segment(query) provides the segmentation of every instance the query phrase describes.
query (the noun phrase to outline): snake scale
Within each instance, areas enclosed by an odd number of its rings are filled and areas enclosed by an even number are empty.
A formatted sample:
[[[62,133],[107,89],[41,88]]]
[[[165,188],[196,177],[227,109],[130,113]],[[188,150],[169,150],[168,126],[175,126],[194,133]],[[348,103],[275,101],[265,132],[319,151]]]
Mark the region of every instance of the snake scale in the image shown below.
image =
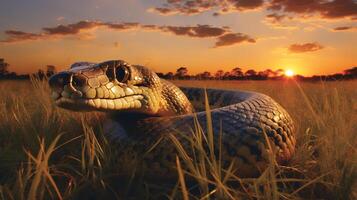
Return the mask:
[[[141,154],[146,152],[145,157],[147,168],[150,172],[163,175],[173,173],[177,149],[168,136],[175,135],[191,157],[195,153],[188,150],[193,146],[186,137],[193,134],[196,129],[207,133],[208,125],[212,124],[213,138],[215,146],[221,145],[220,152],[223,166],[227,166],[233,161],[237,176],[245,177],[258,176],[266,167],[271,153],[273,153],[278,163],[283,163],[289,160],[293,155],[295,146],[294,125],[290,116],[282,107],[271,98],[263,94],[253,92],[233,90],[209,89],[205,90],[198,88],[179,88],[173,84],[160,78],[151,70],[143,66],[129,64],[121,60],[110,60],[98,64],[85,62],[74,63],[69,70],[58,73],[52,76],[49,81],[52,92],[51,96],[57,106],[67,109],[79,111],[97,110],[107,112],[110,116],[104,126],[105,133],[114,140]],[[210,104],[219,106],[210,111],[211,119],[207,124],[207,111],[196,111],[190,102],[203,102],[207,93]],[[198,123],[202,129],[196,128]],[[219,154],[215,150],[214,154]]]

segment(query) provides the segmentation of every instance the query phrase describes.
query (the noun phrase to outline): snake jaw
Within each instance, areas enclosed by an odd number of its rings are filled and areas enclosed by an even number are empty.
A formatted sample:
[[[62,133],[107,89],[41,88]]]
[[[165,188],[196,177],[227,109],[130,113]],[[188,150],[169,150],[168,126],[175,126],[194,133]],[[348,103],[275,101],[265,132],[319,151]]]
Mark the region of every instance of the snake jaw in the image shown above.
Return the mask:
[[[63,90],[53,90],[51,96],[57,106],[67,109],[74,110],[100,110],[104,111],[111,110],[127,110],[129,109],[134,111],[143,109],[148,108],[148,101],[142,93],[142,90],[138,87],[134,86],[130,86],[120,87],[119,85],[115,85],[110,88],[105,90],[103,87],[91,88],[80,88],[76,89],[68,84],[63,86]]]

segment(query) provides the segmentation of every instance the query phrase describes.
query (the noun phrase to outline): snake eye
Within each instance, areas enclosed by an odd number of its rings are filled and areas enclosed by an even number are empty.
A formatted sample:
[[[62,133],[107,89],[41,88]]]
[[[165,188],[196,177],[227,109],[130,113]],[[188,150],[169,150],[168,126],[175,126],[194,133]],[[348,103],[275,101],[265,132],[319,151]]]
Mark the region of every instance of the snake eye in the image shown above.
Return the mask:
[[[124,66],[118,66],[116,69],[116,77],[117,81],[122,82],[126,82],[129,78],[129,71],[128,67]]]

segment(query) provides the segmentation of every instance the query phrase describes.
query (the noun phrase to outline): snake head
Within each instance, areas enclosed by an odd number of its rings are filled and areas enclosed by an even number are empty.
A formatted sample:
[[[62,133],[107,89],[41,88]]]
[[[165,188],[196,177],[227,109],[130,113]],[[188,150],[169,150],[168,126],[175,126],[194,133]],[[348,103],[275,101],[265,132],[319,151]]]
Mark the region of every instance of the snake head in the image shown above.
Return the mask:
[[[153,71],[143,66],[131,65],[121,60],[112,60],[96,64],[84,62],[80,63],[76,63],[72,65],[71,69],[54,75],[49,80],[49,84],[52,90],[52,98],[58,106],[66,109],[84,111],[92,110],[109,111],[127,111],[145,114],[156,115],[160,107],[160,103],[159,98],[161,94],[160,79]]]

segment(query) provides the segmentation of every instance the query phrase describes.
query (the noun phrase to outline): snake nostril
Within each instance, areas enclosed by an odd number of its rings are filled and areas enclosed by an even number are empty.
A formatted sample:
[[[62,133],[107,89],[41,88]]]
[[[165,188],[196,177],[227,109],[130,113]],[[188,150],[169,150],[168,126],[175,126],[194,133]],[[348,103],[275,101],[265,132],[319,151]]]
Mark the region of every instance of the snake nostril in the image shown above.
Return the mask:
[[[106,69],[106,74],[109,80],[112,81],[115,79],[115,68],[112,66],[108,66],[107,71]]]
[[[77,88],[82,87],[86,84],[86,78],[82,76],[78,75],[79,76],[73,76],[72,82],[73,86]]]

